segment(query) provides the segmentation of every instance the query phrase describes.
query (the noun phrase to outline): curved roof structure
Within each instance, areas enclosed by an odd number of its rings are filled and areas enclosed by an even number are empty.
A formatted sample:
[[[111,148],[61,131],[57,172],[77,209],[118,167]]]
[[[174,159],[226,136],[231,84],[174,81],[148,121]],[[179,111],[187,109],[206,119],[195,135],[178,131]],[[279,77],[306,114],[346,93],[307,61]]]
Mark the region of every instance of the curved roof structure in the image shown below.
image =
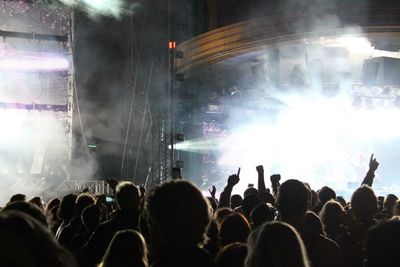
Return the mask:
[[[183,52],[184,56],[182,59],[177,59],[177,73],[188,73],[197,67],[213,63],[236,56],[289,43],[304,42],[317,38],[341,35],[353,35],[366,37],[375,45],[381,45],[383,40],[386,46],[390,46],[393,51],[398,51],[400,47],[400,5],[394,6],[353,8],[340,10],[340,15],[332,15],[332,13],[324,13],[311,16],[307,13],[291,13],[279,16],[270,16],[237,23],[213,30],[191,39],[178,45],[177,49]]]

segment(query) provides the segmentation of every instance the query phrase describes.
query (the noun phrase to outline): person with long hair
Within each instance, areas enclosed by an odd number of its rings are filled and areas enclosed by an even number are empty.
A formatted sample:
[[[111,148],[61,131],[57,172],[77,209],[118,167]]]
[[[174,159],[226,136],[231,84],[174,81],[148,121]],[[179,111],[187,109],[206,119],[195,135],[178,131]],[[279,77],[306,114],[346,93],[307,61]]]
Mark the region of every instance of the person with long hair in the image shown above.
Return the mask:
[[[148,267],[147,252],[147,247],[144,239],[142,235],[138,232],[134,230],[123,230],[116,233],[111,242],[104,256],[102,262],[97,266],[102,267],[120,267],[127,266],[144,267]]]
[[[302,240],[295,228],[284,222],[269,222],[260,226],[250,234],[248,241],[248,253],[245,262],[245,267],[310,267],[306,250]]]

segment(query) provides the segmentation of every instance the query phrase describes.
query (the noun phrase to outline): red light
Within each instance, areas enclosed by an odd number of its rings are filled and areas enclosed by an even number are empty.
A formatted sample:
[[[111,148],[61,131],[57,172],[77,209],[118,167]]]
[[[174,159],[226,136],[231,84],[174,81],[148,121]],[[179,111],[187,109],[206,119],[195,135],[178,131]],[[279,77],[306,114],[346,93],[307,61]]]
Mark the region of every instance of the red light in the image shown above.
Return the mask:
[[[168,45],[169,49],[175,49],[176,47],[176,42],[174,41],[169,41]]]

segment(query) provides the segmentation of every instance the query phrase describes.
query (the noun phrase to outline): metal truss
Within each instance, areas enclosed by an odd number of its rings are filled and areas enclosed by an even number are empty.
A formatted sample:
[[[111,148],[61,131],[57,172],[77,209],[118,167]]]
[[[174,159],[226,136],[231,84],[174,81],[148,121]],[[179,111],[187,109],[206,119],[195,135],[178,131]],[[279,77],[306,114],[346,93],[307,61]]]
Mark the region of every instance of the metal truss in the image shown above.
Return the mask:
[[[90,193],[97,194],[112,194],[113,192],[107,181],[101,180],[86,180],[88,181],[80,180],[68,180],[70,181],[65,181],[63,182],[57,187],[56,191],[60,193],[75,192],[80,192],[86,189],[88,189]]]
[[[151,185],[162,183],[166,181],[170,175],[171,169],[171,151],[170,153],[171,138],[170,129],[167,117],[165,116],[160,116],[155,118],[153,122],[152,135],[152,157],[153,155],[152,164],[152,178]]]

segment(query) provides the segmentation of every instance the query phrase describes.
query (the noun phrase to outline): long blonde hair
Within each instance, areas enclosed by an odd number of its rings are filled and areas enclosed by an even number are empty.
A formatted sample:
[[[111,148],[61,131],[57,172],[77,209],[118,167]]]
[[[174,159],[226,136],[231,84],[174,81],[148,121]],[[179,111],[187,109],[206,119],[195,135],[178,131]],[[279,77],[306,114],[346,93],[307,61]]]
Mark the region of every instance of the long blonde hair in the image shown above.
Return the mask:
[[[300,236],[292,226],[282,222],[269,222],[262,225],[251,234],[248,240],[248,254],[245,263],[245,267],[310,267],[305,247]]]

